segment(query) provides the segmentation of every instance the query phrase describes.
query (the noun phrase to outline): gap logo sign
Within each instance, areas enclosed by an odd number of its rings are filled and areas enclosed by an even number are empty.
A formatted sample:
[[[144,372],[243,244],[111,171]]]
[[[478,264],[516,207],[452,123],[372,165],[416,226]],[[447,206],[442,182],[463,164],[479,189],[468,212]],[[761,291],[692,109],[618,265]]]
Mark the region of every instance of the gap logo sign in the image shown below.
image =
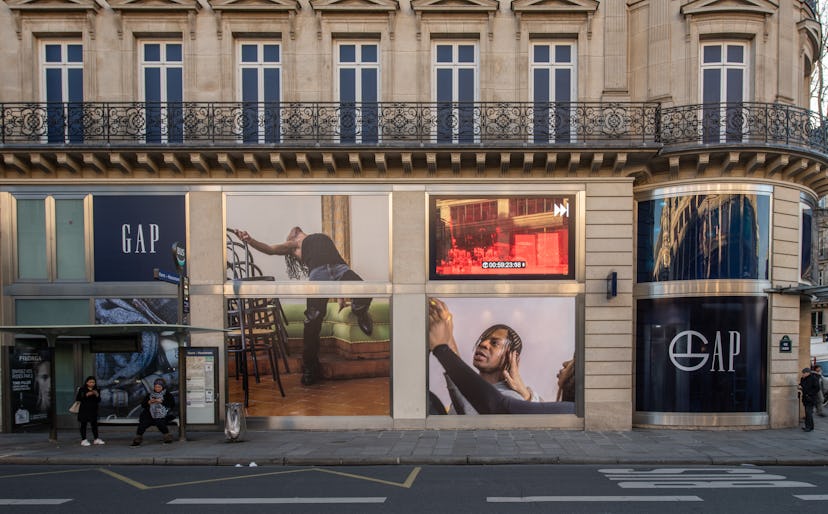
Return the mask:
[[[93,200],[94,240],[94,265],[95,281],[101,282],[124,281],[153,281],[153,268],[166,269],[172,266],[169,250],[175,241],[185,241],[185,199],[183,195],[131,195],[127,196],[95,196]]]

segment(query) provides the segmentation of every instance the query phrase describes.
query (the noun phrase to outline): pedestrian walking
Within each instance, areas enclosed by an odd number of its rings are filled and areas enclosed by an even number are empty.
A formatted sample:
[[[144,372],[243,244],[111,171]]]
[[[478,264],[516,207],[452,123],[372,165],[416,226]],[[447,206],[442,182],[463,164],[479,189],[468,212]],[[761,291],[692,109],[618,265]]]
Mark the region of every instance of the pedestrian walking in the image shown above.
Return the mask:
[[[83,386],[79,387],[75,398],[80,404],[77,417],[80,424],[81,446],[90,446],[91,444],[100,445],[106,444],[99,436],[98,427],[98,409],[101,399],[100,392],[97,386],[97,382],[95,376],[88,376]],[[94,439],[91,443],[87,438],[87,423],[91,426],[92,435]]]
[[[818,400],[818,392],[820,387],[819,380],[809,367],[802,369],[802,375],[799,386],[803,405],[805,410],[805,417],[803,430],[807,432],[813,431],[814,427],[813,411]]]

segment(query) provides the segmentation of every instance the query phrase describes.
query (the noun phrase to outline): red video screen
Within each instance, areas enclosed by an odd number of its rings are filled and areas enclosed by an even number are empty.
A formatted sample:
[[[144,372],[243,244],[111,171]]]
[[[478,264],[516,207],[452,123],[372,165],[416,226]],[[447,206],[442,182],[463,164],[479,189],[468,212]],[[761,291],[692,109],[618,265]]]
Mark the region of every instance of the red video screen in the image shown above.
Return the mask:
[[[573,260],[574,252],[573,230],[574,208],[574,195],[558,195],[554,196],[431,197],[431,243],[431,279],[494,279],[504,277],[531,279],[574,278]]]

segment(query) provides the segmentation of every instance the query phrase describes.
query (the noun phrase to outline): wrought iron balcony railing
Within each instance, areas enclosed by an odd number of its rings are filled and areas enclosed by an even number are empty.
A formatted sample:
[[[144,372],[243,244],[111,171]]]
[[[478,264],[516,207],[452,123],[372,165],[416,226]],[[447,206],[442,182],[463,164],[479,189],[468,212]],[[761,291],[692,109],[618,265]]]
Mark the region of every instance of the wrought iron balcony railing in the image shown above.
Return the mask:
[[[0,144],[29,143],[96,144],[120,143],[177,144],[191,145],[204,142],[234,144],[395,144],[495,144],[499,143],[566,144],[593,141],[632,143],[656,142],[658,104],[652,103],[401,103],[133,103],[91,103],[0,103]]]
[[[828,120],[815,112],[793,106],[778,104],[741,102],[743,103],[701,104],[661,109],[660,130],[660,139],[663,144],[668,145],[687,143],[694,144],[778,144],[806,148],[828,154]]]
[[[504,102],[444,103],[389,102],[373,103],[107,103],[88,102],[82,103],[0,103],[0,145],[56,144],[89,146],[170,145],[194,146],[207,143],[244,146],[299,145],[449,145],[496,145],[546,146],[586,144],[638,146],[643,145],[722,144],[776,144],[798,147],[828,154],[828,121],[812,111],[782,104],[750,103],[701,104],[664,108],[656,103],[532,103]]]

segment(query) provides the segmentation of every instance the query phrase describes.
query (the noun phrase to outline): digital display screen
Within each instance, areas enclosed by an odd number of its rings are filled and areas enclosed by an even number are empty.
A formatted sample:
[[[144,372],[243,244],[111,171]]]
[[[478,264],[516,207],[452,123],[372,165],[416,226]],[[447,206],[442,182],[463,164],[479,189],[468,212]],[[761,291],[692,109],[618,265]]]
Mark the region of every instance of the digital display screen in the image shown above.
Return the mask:
[[[430,279],[494,279],[506,277],[521,279],[574,279],[574,231],[575,195],[528,196],[484,196],[454,197],[434,196],[430,197]]]

